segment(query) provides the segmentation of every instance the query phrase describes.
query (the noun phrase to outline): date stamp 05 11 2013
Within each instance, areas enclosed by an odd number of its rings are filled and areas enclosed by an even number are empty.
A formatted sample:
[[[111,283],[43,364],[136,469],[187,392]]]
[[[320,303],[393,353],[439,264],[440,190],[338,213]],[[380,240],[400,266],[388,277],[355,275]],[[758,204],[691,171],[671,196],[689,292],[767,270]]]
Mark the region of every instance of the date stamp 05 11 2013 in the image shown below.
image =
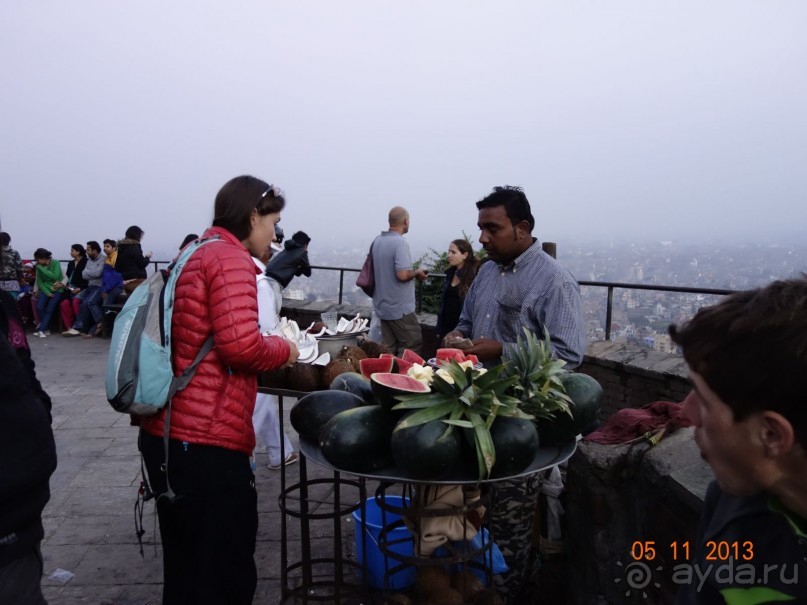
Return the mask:
[[[749,540],[741,541],[709,540],[703,544],[705,561],[724,562],[732,559],[736,561],[753,561],[755,555],[753,542]],[[658,549],[660,548],[655,541],[633,541],[630,550],[630,557],[635,561],[640,561],[653,562],[659,554]],[[667,547],[670,558],[674,561],[688,561],[694,553],[695,545],[689,541],[672,541]]]
[[[698,544],[688,540],[673,541],[667,545],[651,540],[637,540],[632,543],[628,554],[631,561],[627,565],[617,561],[618,575],[613,581],[625,588],[627,595],[636,590],[646,598],[652,588],[661,588],[659,573],[664,576],[676,586],[689,585],[700,593],[707,581],[719,586],[767,586],[772,580],[781,585],[797,584],[799,580],[798,564],[778,564],[762,563],[755,550],[755,544],[750,540],[739,541],[711,540]]]

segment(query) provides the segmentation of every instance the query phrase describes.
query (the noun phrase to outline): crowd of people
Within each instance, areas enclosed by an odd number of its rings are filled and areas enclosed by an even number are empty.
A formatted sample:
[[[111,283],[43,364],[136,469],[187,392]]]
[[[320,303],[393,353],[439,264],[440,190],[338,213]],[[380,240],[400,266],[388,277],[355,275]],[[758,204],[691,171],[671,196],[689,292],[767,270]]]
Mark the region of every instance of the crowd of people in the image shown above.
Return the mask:
[[[287,199],[278,186],[244,175],[228,181],[215,196],[213,223],[200,237],[217,239],[194,252],[177,281],[172,324],[172,358],[175,374],[189,366],[210,335],[216,344],[202,359],[191,383],[173,397],[166,445],[166,411],[139,420],[139,446],[156,503],[163,549],[163,603],[252,603],[258,578],[254,557],[258,520],[253,458],[256,433],[270,444],[270,469],[292,463],[297,458],[284,434],[286,459],[279,458],[280,428],[272,413],[277,403],[257,393],[257,374],[293,364],[299,354],[295,343],[272,333],[277,323],[282,290],[294,276],[312,274],[306,251],[311,238],[297,231],[281,250],[278,224]],[[807,482],[807,408],[801,400],[807,367],[807,277],[729,296],[712,308],[701,309],[692,321],[670,329],[672,338],[683,348],[694,388],[682,408],[695,427],[695,441],[716,474],[704,510],[703,540],[694,556],[704,558],[705,540],[751,541],[758,558],[744,561],[796,566],[803,572],[796,582],[722,586],[714,577],[706,580],[706,592],[681,590],[680,603],[721,603],[804,602],[807,597]],[[476,203],[480,241],[488,259],[478,263],[469,241],[454,239],[448,248],[448,269],[436,328],[445,346],[459,346],[489,366],[508,359],[522,328],[549,335],[552,354],[573,369],[581,365],[586,344],[578,284],[571,274],[541,249],[530,204],[520,187],[498,187]],[[5,232],[0,263],[0,387],[4,395],[0,411],[0,511],[0,595],[24,595],[29,603],[42,603],[41,513],[48,499],[48,479],[57,464],[50,425],[50,400],[37,381],[17,303],[32,285]],[[49,320],[59,309],[67,334],[97,332],[104,305],[142,282],[150,256],[141,252],[142,229],[131,227],[123,240],[72,246],[66,277],[48,249],[36,250],[37,337],[47,337]],[[371,249],[374,272],[373,312],[380,323],[382,343],[393,353],[422,349],[421,327],[415,314],[414,281],[427,279],[427,270],[414,267],[404,235],[410,230],[409,211],[396,205],[388,212],[388,228],[374,239]],[[506,603],[521,603],[538,485],[535,475],[501,484],[492,520],[495,538],[511,571],[497,578],[497,589]],[[20,442],[20,426],[30,428],[31,441]],[[171,458],[169,490],[167,457]]]
[[[11,236],[5,232],[0,233],[4,268],[0,277],[0,289],[6,292],[16,301],[23,325],[34,325],[34,337],[45,338],[51,335],[57,313],[63,327],[62,335],[89,338],[102,334],[105,316],[116,312],[120,302],[146,278],[146,272],[152,253],[142,251],[141,243],[144,233],[139,226],[130,226],[121,240],[103,239],[103,246],[94,240],[86,241],[86,246],[78,243],[72,245],[69,252],[70,259],[64,272],[60,263],[49,249],[39,248],[34,251],[32,261],[23,261],[18,251],[11,247]]]

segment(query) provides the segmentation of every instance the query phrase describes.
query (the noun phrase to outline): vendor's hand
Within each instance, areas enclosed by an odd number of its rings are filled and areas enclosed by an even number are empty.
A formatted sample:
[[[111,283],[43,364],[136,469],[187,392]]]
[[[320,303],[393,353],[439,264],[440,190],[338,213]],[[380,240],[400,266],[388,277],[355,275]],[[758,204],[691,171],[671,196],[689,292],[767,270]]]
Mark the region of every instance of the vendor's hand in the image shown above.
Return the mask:
[[[464,334],[458,330],[453,330],[445,335],[442,341],[442,345],[445,347],[452,347],[452,343],[455,341],[460,340],[465,338]]]
[[[473,347],[465,350],[465,353],[476,355],[480,361],[485,361],[500,358],[503,352],[503,346],[501,342],[485,337],[481,337],[473,340]]]
[[[420,281],[424,281],[427,277],[428,271],[424,269],[418,269],[415,274],[415,279],[419,280]]]

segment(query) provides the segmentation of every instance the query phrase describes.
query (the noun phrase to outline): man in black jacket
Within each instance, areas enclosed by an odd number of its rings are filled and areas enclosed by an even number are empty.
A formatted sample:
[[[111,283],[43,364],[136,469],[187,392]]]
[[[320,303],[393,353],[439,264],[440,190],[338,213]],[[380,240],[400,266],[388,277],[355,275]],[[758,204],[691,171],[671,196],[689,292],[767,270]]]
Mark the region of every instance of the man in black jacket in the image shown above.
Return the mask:
[[[270,284],[274,290],[278,315],[282,304],[282,290],[287,287],[291,280],[296,276],[311,276],[311,268],[308,257],[307,251],[310,238],[305,232],[297,231],[291,239],[285,242],[283,250],[272,257],[267,266],[266,274],[270,279]]]

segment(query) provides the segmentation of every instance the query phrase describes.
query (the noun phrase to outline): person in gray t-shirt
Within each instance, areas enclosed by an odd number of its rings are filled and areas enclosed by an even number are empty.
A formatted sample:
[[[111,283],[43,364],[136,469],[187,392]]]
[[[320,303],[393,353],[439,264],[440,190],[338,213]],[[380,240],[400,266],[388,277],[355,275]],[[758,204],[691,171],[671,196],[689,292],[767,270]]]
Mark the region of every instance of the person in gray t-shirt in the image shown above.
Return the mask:
[[[414,279],[425,280],[427,273],[424,269],[412,270],[410,250],[402,236],[409,231],[409,214],[405,208],[396,205],[389,212],[389,230],[383,232],[374,240],[372,247],[375,287],[373,298],[374,312],[381,322],[382,342],[393,354],[398,354],[408,348],[419,354],[422,347],[422,336],[419,322],[415,313],[415,302]]]

